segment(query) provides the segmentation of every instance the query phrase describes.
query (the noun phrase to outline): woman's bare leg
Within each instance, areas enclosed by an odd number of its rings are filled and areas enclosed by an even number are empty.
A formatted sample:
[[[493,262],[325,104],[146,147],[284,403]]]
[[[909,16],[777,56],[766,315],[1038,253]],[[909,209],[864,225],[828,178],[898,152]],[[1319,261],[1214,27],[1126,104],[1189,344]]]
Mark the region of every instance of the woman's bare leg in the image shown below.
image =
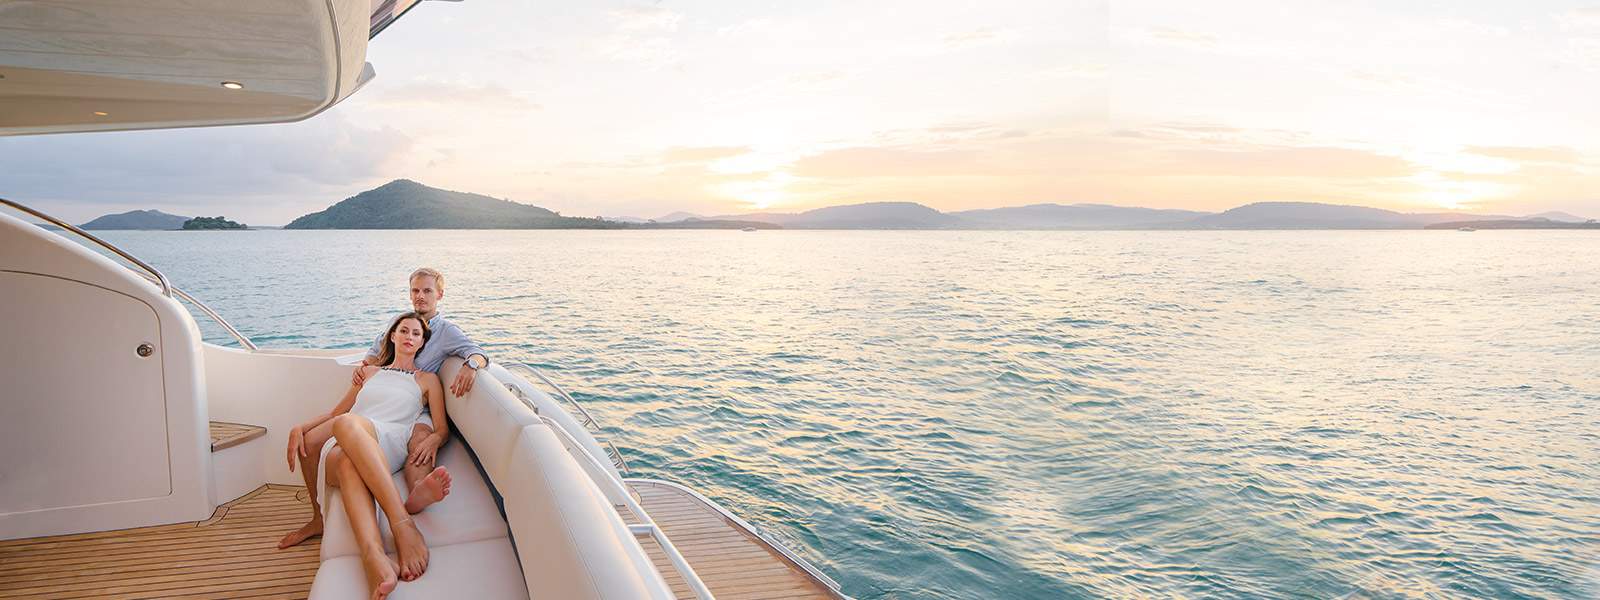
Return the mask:
[[[333,472],[345,485],[341,486],[341,494],[360,552],[361,559],[370,587],[372,600],[383,600],[394,590],[398,582],[395,566],[385,554],[373,506],[373,498],[354,464],[335,449],[328,459],[331,485]],[[339,460],[335,460],[335,454],[340,454]]]
[[[301,473],[306,484],[312,512],[311,520],[298,529],[287,534],[279,541],[278,549],[284,549],[297,545],[312,537],[319,536],[324,530],[318,494],[318,463],[321,458],[321,449],[328,440],[332,438],[332,424],[330,419],[304,434],[304,446],[308,455],[299,459]]]
[[[429,506],[442,500],[449,494],[451,481],[448,471],[442,467],[436,467],[436,458],[425,461],[422,465],[414,464],[408,460],[402,468],[405,484],[409,492],[405,500],[405,509],[412,514],[416,514]],[[424,439],[432,435],[433,429],[425,424],[417,423],[413,428],[408,445],[408,455]]]
[[[400,575],[403,580],[409,581],[424,574],[430,555],[425,542],[406,510],[391,477],[392,472],[378,444],[374,427],[368,419],[357,415],[345,414],[334,419],[333,433],[345,455],[344,462],[351,465],[389,520],[401,566]],[[341,487],[345,494],[355,485],[355,479],[344,478]]]

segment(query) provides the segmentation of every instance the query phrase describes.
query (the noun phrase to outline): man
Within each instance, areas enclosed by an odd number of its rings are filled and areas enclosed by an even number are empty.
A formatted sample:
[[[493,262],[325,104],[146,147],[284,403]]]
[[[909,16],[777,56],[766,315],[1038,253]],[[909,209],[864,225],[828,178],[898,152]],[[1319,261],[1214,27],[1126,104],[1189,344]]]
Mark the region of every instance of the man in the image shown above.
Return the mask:
[[[409,279],[410,297],[413,309],[427,320],[432,335],[415,358],[417,369],[437,373],[448,356],[458,356],[466,361],[449,387],[453,395],[460,396],[469,393],[474,385],[477,371],[487,368],[488,360],[484,352],[459,327],[439,315],[438,303],[444,296],[444,276],[435,269],[424,267],[413,272]],[[448,439],[448,422],[437,429],[427,407],[413,428],[402,471],[408,493],[406,508],[412,515],[448,494],[448,474],[429,476],[434,471],[437,451]],[[352,373],[352,385],[360,385],[379,370],[380,366],[375,364],[384,346],[384,334],[380,333],[361,363]],[[308,488],[314,490],[322,439],[305,432],[309,452],[299,460]],[[322,522],[313,490],[312,504],[317,513],[310,522],[280,540],[280,549],[296,545],[322,532]],[[290,456],[291,470],[296,457]]]
[[[449,387],[453,395],[460,396],[468,394],[474,385],[477,371],[487,367],[488,360],[482,348],[477,345],[457,326],[440,315],[437,304],[444,296],[444,276],[434,268],[422,267],[413,272],[409,278],[411,302],[414,310],[428,320],[431,337],[415,358],[419,370],[437,373],[447,357],[456,356],[466,361]],[[414,428],[408,446],[408,457],[403,469],[408,490],[418,479],[432,471],[436,451],[447,441],[444,435],[434,435],[434,424],[428,409],[424,411]],[[384,346],[384,334],[380,332],[361,363],[352,374],[352,384],[360,385],[380,368],[375,363]]]

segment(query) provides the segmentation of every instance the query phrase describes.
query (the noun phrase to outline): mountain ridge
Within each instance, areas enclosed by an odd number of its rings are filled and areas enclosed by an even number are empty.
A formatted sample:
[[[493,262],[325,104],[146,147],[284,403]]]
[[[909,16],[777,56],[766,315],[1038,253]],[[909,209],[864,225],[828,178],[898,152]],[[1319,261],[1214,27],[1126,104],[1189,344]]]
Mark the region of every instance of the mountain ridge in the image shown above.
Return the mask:
[[[478,194],[433,188],[409,179],[398,179],[345,199],[321,211],[304,215],[285,225],[284,229],[488,229],[621,228],[622,224],[595,218],[565,217],[544,208]]]
[[[80,229],[91,230],[179,230],[190,217],[175,215],[152,209],[136,210],[120,213],[103,215],[80,225]]]

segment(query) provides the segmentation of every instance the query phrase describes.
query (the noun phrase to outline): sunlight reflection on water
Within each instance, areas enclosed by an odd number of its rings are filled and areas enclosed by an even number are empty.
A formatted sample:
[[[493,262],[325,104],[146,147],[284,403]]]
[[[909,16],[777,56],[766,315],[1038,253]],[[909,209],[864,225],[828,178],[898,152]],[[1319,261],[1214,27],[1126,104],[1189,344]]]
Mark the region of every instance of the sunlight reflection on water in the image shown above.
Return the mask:
[[[358,347],[388,315],[406,309],[403,276],[423,263],[447,272],[445,311],[498,357],[544,367],[596,413],[639,473],[684,482],[780,535],[860,598],[1181,596],[1236,597],[1584,596],[1593,593],[1600,532],[1600,381],[1596,375],[1600,239],[1586,232],[943,232],[107,232],[106,237],[164,269],[175,283],[206,301],[265,347]],[[203,322],[209,341],[227,339]]]

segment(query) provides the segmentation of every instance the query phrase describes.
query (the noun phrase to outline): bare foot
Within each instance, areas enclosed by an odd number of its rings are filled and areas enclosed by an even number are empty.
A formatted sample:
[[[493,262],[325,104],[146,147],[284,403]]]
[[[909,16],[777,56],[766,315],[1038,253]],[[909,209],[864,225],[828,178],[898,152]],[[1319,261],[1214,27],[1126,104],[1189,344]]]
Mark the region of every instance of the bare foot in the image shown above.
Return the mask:
[[[429,550],[422,535],[412,519],[408,517],[397,524],[393,524],[391,528],[400,564],[400,578],[405,581],[411,581],[423,575],[428,565],[429,557]]]
[[[285,549],[299,544],[312,537],[320,536],[323,532],[323,523],[320,517],[313,519],[298,529],[287,534],[281,539],[278,545],[278,549]]]
[[[451,477],[447,470],[442,466],[435,469],[417,482],[411,491],[405,503],[406,510],[411,514],[415,514],[423,510],[427,507],[445,498],[450,493]]]
[[[397,587],[396,563],[385,555],[378,552],[363,553],[362,562],[369,584],[372,588],[371,600],[383,600]]]

